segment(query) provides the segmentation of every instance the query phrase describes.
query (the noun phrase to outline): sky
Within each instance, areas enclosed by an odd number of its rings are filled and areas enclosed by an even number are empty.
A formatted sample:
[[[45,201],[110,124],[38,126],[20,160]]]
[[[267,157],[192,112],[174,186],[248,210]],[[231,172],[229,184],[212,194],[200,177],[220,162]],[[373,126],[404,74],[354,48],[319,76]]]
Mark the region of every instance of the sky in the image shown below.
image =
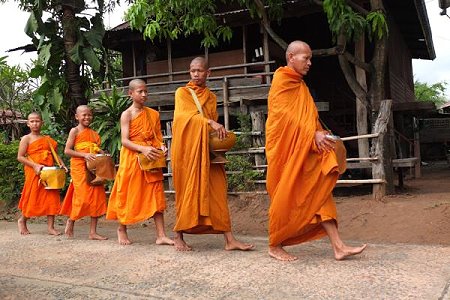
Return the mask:
[[[436,59],[432,60],[413,60],[413,71],[415,80],[431,84],[444,81],[448,82],[447,89],[447,96],[450,100],[450,18],[446,16],[441,16],[438,0],[425,0],[427,8],[428,16],[431,27],[434,46],[436,54]],[[19,64],[25,66],[32,59],[36,59],[36,53],[25,53],[18,51],[7,53],[6,50],[31,43],[30,38],[25,34],[23,30],[27,21],[29,14],[21,11],[17,7],[17,3],[7,0],[8,2],[0,5],[0,57],[4,56],[8,56],[7,62],[11,65]],[[123,22],[122,19],[126,7],[124,3],[122,6],[116,8],[114,13],[105,17],[105,24],[107,28],[111,28]],[[450,9],[448,13],[450,16]]]

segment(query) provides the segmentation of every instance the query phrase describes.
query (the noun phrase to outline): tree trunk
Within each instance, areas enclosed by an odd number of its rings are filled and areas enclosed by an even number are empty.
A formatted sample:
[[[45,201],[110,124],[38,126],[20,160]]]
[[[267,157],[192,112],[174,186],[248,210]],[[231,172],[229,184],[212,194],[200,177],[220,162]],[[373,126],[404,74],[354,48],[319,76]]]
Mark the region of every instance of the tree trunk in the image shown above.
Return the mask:
[[[65,52],[65,58],[66,70],[65,68],[66,77],[69,87],[69,93],[70,109],[73,113],[78,105],[87,104],[87,100],[85,96],[84,90],[80,76],[80,65],[77,64],[71,59],[70,54],[71,51],[74,47],[77,41],[76,22],[74,9],[68,6],[63,6],[62,24],[63,28],[63,37]]]

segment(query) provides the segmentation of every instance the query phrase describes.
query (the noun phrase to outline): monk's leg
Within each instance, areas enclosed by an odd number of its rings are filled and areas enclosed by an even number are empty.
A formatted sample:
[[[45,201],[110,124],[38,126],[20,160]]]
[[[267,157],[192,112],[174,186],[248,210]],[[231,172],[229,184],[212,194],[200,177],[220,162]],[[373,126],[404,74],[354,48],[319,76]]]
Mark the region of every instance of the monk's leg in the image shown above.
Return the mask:
[[[53,215],[49,215],[47,216],[48,234],[57,236],[61,234],[59,231],[55,230],[54,225],[55,216]]]
[[[226,232],[224,233],[225,243],[225,250],[240,250],[245,251],[253,249],[255,247],[251,244],[245,244],[235,239],[235,238],[231,232]]]
[[[119,224],[119,226],[117,230],[118,237],[118,241],[120,245],[129,245],[133,243],[128,239],[127,230],[127,226],[122,224]]]
[[[178,251],[191,251],[192,249],[184,240],[182,231],[177,231],[174,240],[175,249]]]
[[[27,222],[28,218],[27,218],[22,215],[19,219],[18,221],[18,225],[19,231],[21,235],[26,235],[30,234],[30,233],[27,227]]]
[[[327,234],[330,240],[334,252],[335,260],[342,260],[349,256],[354,255],[361,253],[365,249],[367,245],[363,244],[362,246],[356,247],[350,247],[344,244],[339,235],[338,230],[336,224],[334,220],[329,220],[331,221],[326,221],[321,223]]]
[[[108,238],[97,233],[97,229],[98,217],[91,217],[90,230],[89,235],[89,239],[94,240],[107,240]]]
[[[66,224],[64,232],[67,238],[73,238],[74,236],[74,225],[75,221],[68,218],[66,222]]]
[[[281,245],[277,245],[279,246],[269,246],[269,252],[268,250],[269,256],[270,256],[281,261],[294,261],[298,259],[299,258],[293,255],[292,255],[285,251]]]
[[[164,227],[164,220],[163,213],[158,212],[153,216],[154,220],[156,229],[156,244],[159,245],[174,245],[174,241],[166,236],[165,230]]]

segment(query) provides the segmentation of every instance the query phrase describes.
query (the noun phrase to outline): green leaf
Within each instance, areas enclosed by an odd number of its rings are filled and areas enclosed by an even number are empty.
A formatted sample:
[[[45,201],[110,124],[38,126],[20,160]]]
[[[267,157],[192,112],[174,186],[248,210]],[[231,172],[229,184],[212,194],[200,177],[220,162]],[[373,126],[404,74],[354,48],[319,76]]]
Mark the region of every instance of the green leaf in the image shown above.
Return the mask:
[[[59,88],[54,88],[51,93],[49,99],[49,101],[53,108],[56,112],[60,110],[61,105],[63,101],[63,96],[60,91]]]
[[[84,58],[90,67],[95,71],[99,71],[100,67],[100,62],[98,58],[93,49],[89,47],[90,48],[83,48],[82,51]]]
[[[69,53],[70,57],[74,63],[79,65],[81,64],[83,60],[81,56],[81,47],[80,43],[77,42],[73,48],[71,49]]]
[[[44,68],[46,68],[51,57],[51,50],[52,44],[45,44],[41,46],[39,50],[38,59],[41,63]]]
[[[35,15],[34,11],[32,11],[29,17],[24,30],[27,35],[32,38],[35,38],[35,33],[37,32],[38,28],[38,22]]]

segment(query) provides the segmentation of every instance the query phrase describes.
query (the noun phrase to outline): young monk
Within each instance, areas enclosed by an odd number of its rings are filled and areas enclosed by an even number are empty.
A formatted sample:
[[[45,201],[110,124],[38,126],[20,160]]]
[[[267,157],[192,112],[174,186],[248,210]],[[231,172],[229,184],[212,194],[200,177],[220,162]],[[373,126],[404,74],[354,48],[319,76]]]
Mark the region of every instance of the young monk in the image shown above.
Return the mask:
[[[210,164],[209,143],[209,133],[215,131],[222,140],[227,134],[224,126],[218,123],[218,115],[216,105],[216,96],[206,87],[206,80],[210,73],[207,61],[202,57],[196,57],[190,64],[190,71],[191,81],[184,87],[179,88],[175,95],[175,106],[173,128],[172,150],[171,151],[174,186],[176,191],[175,197],[176,201],[176,222],[174,231],[176,231],[175,246],[177,251],[189,251],[193,249],[184,241],[183,234],[223,234],[225,241],[225,250],[252,250],[253,245],[243,243],[235,239],[231,231],[231,225],[227,199],[227,187],[225,170],[222,164]],[[203,111],[203,116],[199,111],[191,94],[190,89],[196,94]]]
[[[71,166],[70,173],[72,179],[67,191],[60,213],[69,217],[66,223],[65,233],[68,238],[73,238],[74,234],[74,225],[75,221],[87,216],[91,218],[89,235],[89,239],[94,240],[106,240],[107,237],[97,234],[97,228],[98,218],[106,213],[106,196],[104,186],[100,185],[95,186],[89,185],[86,166],[86,161],[91,161],[96,159],[96,154],[104,152],[100,148],[101,142],[100,135],[89,127],[93,118],[92,110],[86,105],[79,105],[76,110],[75,118],[78,122],[77,126],[71,129],[66,143],[64,153],[71,157]]]
[[[173,245],[173,241],[166,236],[164,225],[163,213],[166,207],[163,185],[163,176],[162,169],[147,171],[141,170],[136,154],[141,153],[151,160],[155,160],[166,153],[167,149],[161,144],[162,138],[159,113],[152,109],[144,106],[148,94],[145,82],[139,79],[135,79],[129,82],[129,95],[133,102],[131,106],[122,113],[120,121],[122,147],[120,153],[120,160],[119,167],[109,201],[106,218],[113,220],[118,220],[119,224],[117,231],[119,245],[131,245],[127,230],[127,225],[147,220],[153,216],[156,227],[156,245]],[[162,155],[160,148],[164,153]]]
[[[267,181],[267,188],[271,201],[269,213],[269,255],[276,259],[284,261],[294,261],[297,257],[286,252],[283,247],[317,239],[327,234],[330,240],[336,260],[341,260],[351,255],[359,254],[366,248],[365,244],[358,247],[347,246],[341,239],[337,230],[336,207],[331,193],[339,176],[337,160],[334,151],[334,141],[326,138],[328,132],[324,131],[319,122],[317,110],[311,95],[303,79],[311,67],[312,52],[308,44],[301,41],[294,41],[288,47],[286,53],[287,66],[279,68],[275,73],[268,99],[268,118],[266,124],[266,153],[268,162]]]
[[[48,234],[53,235],[60,235],[59,231],[55,230],[54,225],[54,220],[60,209],[60,195],[59,190],[47,190],[39,181],[39,174],[42,168],[46,166],[53,166],[55,163],[51,147],[56,151],[57,147],[57,142],[48,136],[43,136],[40,134],[43,123],[40,113],[33,112],[28,115],[27,121],[27,125],[30,129],[30,133],[22,137],[19,146],[17,158],[24,166],[25,180],[24,185],[18,207],[22,212],[22,214],[18,221],[18,226],[20,234],[25,235],[31,234],[27,227],[27,220],[31,217],[42,216],[47,215],[47,226]],[[66,167],[59,156],[57,156],[66,172],[68,171]]]

